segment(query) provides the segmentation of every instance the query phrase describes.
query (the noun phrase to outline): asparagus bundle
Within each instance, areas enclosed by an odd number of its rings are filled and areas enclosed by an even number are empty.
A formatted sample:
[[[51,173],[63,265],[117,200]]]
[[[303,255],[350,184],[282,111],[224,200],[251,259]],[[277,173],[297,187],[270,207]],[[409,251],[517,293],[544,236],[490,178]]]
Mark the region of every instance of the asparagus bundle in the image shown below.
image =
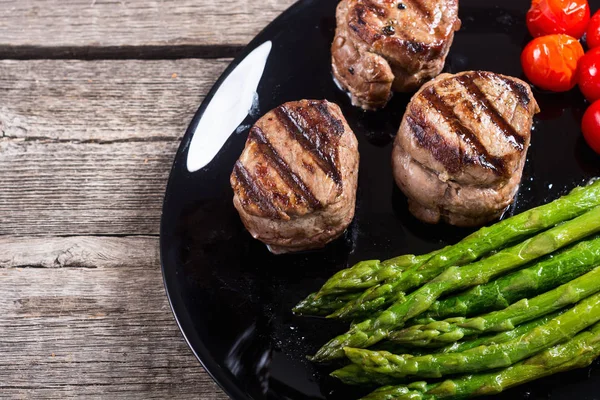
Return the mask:
[[[560,311],[548,315],[531,322],[521,325],[510,331],[503,332],[493,335],[489,335],[474,339],[462,342],[457,342],[442,348],[435,349],[429,354],[450,353],[457,353],[472,349],[481,346],[487,346],[504,343],[522,336],[530,332],[537,327],[545,324],[565,312]],[[365,370],[360,366],[356,364],[351,364],[331,373],[331,376],[336,377],[346,384],[357,385],[369,385],[375,383],[383,385],[395,384],[399,383],[399,379],[380,373]],[[386,351],[396,354],[410,354],[414,356],[423,356],[428,354],[395,346],[390,342],[386,342],[387,346],[381,346],[380,350]]]
[[[569,341],[546,350],[541,353],[502,370],[450,379],[440,383],[428,384],[424,382],[418,382],[405,386],[391,386],[383,387],[366,396],[362,400],[434,400],[443,399],[452,400],[463,399],[483,395],[497,394],[512,387],[554,374],[574,369],[588,367],[600,354],[600,322],[589,329],[579,334]]]
[[[488,346],[481,346],[459,353],[437,354],[418,357],[407,355],[396,355],[386,352],[376,352],[364,349],[344,348],[345,353],[352,362],[359,365],[368,372],[382,373],[398,378],[413,376],[432,378],[438,378],[446,375],[478,372],[498,368],[506,367],[571,338],[579,332],[600,321],[600,294],[596,294],[583,300],[570,310],[522,336],[504,343]]]
[[[406,292],[417,287],[434,278],[449,267],[463,265],[476,260],[492,251],[499,249],[509,244],[528,237],[540,231],[578,216],[600,205],[600,180],[586,187],[578,187],[569,194],[555,201],[509,218],[489,227],[485,227],[464,239],[456,245],[447,247],[421,265],[415,265],[396,277],[371,288],[355,300],[350,302],[331,316],[333,318],[359,318],[368,316],[372,312],[390,305],[395,301],[400,292]]]
[[[349,318],[367,317],[370,312],[384,308],[394,302],[400,292],[404,292],[416,287],[433,278],[448,267],[463,265],[476,260],[490,252],[501,248],[559,223],[576,217],[596,206],[600,205],[600,181],[585,187],[578,187],[567,195],[551,203],[533,209],[500,222],[490,227],[483,228],[454,245],[423,256],[406,255],[381,263],[375,261],[360,263],[353,267],[339,272],[326,282],[319,292],[311,294],[294,309],[297,314],[327,315],[333,309],[340,309],[330,317]],[[366,289],[366,292],[353,298],[341,309],[339,300],[336,294],[347,293],[359,293]],[[330,301],[337,304],[329,305]]]
[[[352,327],[348,332],[333,339],[323,346],[312,359],[315,361],[326,361],[344,357],[344,347],[366,348],[386,338],[389,332],[403,327],[406,321],[423,313],[442,295],[484,283],[504,273],[509,272],[535,259],[553,252],[563,247],[600,231],[600,206],[579,217],[552,228],[517,245],[503,250],[478,262],[461,267],[451,267],[434,279],[409,295],[405,299],[394,304],[375,319],[368,319]]]
[[[365,261],[336,274],[317,292],[310,295],[294,309],[298,313],[355,319],[348,332],[333,339],[323,346],[312,359],[316,361],[327,361],[346,356],[353,364],[332,372],[334,376],[349,384],[392,385],[377,390],[364,399],[371,400],[402,399],[455,399],[499,392],[509,387],[550,374],[587,365],[600,354],[600,266],[600,237],[578,242],[600,231],[600,180],[588,186],[576,189],[560,199],[478,231],[457,244],[422,256],[407,255],[386,261]],[[442,383],[410,382],[416,378],[444,377],[456,374],[476,374],[453,378]],[[442,299],[442,296],[466,290],[462,293]]]
[[[391,340],[404,345],[408,344],[419,347],[424,346],[439,346],[457,341],[466,336],[475,335],[492,331],[509,331],[518,325],[535,319],[552,312],[559,310],[568,305],[576,303],[585,298],[600,291],[600,267],[574,280],[555,289],[531,299],[524,299],[503,310],[494,312],[481,316],[468,319],[460,317],[432,323],[425,325],[416,325],[403,330],[392,333],[387,337]]]

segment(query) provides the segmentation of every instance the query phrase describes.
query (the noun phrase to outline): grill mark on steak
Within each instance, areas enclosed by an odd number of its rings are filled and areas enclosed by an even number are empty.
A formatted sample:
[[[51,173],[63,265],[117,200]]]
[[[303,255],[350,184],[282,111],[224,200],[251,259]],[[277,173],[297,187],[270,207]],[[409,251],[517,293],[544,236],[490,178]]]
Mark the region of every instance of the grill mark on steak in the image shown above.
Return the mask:
[[[342,121],[334,117],[329,111],[329,109],[324,102],[316,102],[316,107],[319,111],[322,117],[326,119],[328,124],[327,129],[335,135],[336,139],[336,146],[340,137],[344,134],[345,130]]]
[[[304,181],[298,175],[293,172],[289,166],[281,157],[269,141],[263,131],[259,128],[255,126],[250,130],[249,139],[258,145],[262,153],[277,172],[280,177],[288,186],[292,191],[310,205],[314,210],[323,208],[321,204],[316,198],[310,189],[306,185]]]
[[[376,4],[371,0],[364,0],[364,5],[370,10],[376,14],[380,17],[385,17],[389,14],[388,13],[386,9]]]
[[[433,85],[422,92],[423,97],[447,122],[455,133],[467,144],[475,151],[478,156],[477,159],[482,166],[492,171],[496,174],[502,176],[506,176],[506,167],[504,159],[490,155],[486,148],[480,141],[476,134],[462,123],[451,106],[448,105],[443,97],[441,97]],[[433,151],[432,147],[428,147],[429,151]],[[449,168],[447,164],[444,165]]]
[[[329,141],[330,137],[321,137],[316,133],[312,135],[303,128],[297,114],[283,105],[274,110],[275,115],[283,125],[291,138],[297,141],[311,156],[314,161],[325,174],[330,177],[339,188],[341,188],[341,174],[337,166],[337,145],[339,141],[339,136],[344,133],[343,127],[338,120],[336,125],[330,121],[334,118],[328,113],[326,106],[316,107],[322,117],[328,120],[328,128],[333,128],[336,138],[335,143]],[[323,120],[318,120],[309,116],[307,112],[300,114],[309,126],[316,126],[323,123]]]
[[[472,75],[463,75],[456,78],[459,83],[466,89],[468,93],[481,103],[482,109],[491,120],[502,132],[516,150],[523,151],[525,140],[503,116],[498,110],[490,101],[482,90],[474,81]],[[475,75],[481,77],[481,75],[476,73]]]
[[[351,8],[348,20],[348,27],[363,41],[367,43],[374,43],[385,38],[398,41],[397,45],[404,48],[407,52],[417,55],[427,61],[430,61],[439,56],[445,46],[444,41],[437,41],[427,44],[413,39],[414,35],[413,30],[415,27],[411,25],[398,24],[397,20],[385,20],[390,18],[389,9],[373,3],[372,0],[361,0]],[[412,7],[418,17],[418,27],[435,35],[440,35],[440,28],[439,24],[434,24],[432,20],[432,12],[425,2],[421,0],[407,0],[408,6]],[[384,24],[380,29],[376,29],[367,19],[368,14],[374,14],[374,18],[378,19]],[[391,3],[390,8],[396,8]]]
[[[320,157],[326,161],[328,165],[330,165],[333,176],[330,175],[341,190],[341,173],[339,169],[339,160],[338,147],[339,141],[345,130],[342,122],[333,116],[324,102],[311,102],[312,109],[318,111],[319,115],[314,115],[310,112],[310,108],[299,107],[295,111],[305,122],[309,129],[309,139],[313,145],[318,151]]]
[[[375,32],[368,28],[368,24],[366,20],[366,14],[369,12],[376,14],[379,19],[386,19],[389,15],[388,10],[374,3],[370,0],[364,0],[361,4],[357,4],[354,9],[358,26],[351,24],[349,25],[363,40],[377,41],[385,35],[398,37],[407,47],[409,51],[416,54],[424,52],[428,46],[415,40],[411,40],[412,34],[409,28],[406,26],[397,25],[397,21],[390,21],[382,27],[381,32]],[[430,18],[430,11],[418,0],[408,0],[408,2],[422,18],[423,25],[429,30],[432,28],[428,21]],[[435,47],[440,47],[439,43],[432,46]]]
[[[482,78],[490,80],[498,79],[508,86],[509,88],[519,99],[520,104],[524,106],[525,108],[530,104],[531,100],[528,88],[521,83],[515,81],[509,78],[491,73],[486,71],[480,71],[476,73]]]
[[[449,172],[456,173],[460,171],[461,167],[460,163],[454,162],[458,159],[463,159],[457,147],[449,145],[444,138],[435,131],[426,121],[421,112],[412,109],[406,118],[407,124],[417,140],[420,146],[430,149],[435,159],[443,164]]]
[[[431,14],[430,10],[426,7],[427,6],[420,1],[422,0],[403,0],[403,2],[407,7],[408,8],[412,8],[422,17],[424,21],[429,21],[431,18]],[[427,24],[429,29],[429,24]]]
[[[365,20],[365,14],[367,13],[367,9],[364,5],[360,4],[362,5],[357,5],[354,10],[356,15],[356,20],[359,25],[365,26],[368,24]]]
[[[275,206],[265,191],[259,186],[246,168],[242,164],[239,160],[235,164],[233,171],[235,180],[242,186],[250,201],[257,205],[257,207],[269,217],[273,219],[281,219],[280,211]],[[242,197],[241,197],[241,201],[248,201]]]
[[[350,29],[356,33],[358,37],[368,43],[370,42],[374,42],[381,38],[383,35],[379,33],[375,33],[370,30],[367,26],[367,22],[365,19],[367,11],[368,13],[367,7],[363,4],[357,4],[352,10],[354,15],[349,17],[348,21],[348,25]]]

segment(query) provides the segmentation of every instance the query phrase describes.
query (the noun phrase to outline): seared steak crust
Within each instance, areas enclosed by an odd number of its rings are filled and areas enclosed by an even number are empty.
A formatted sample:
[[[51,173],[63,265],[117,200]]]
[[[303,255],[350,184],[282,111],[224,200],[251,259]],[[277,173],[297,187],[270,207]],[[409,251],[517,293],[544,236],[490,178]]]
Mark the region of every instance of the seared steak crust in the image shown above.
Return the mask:
[[[336,35],[332,47],[332,61],[334,76],[343,88],[350,92],[354,104],[367,109],[374,109],[384,106],[391,96],[392,90],[406,92],[415,90],[425,82],[441,72],[454,37],[454,32],[460,28],[460,21],[458,17],[458,0],[342,0],[338,6],[336,15],[337,23]]]
[[[250,131],[244,151],[235,165],[231,177],[231,184],[234,191],[234,203],[246,227],[254,237],[266,243],[272,252],[281,253],[321,247],[341,234],[350,223],[354,215],[359,158],[356,138],[346,122],[338,106],[326,101],[301,100],[284,104],[271,111],[261,118]]]
[[[475,227],[498,217],[514,199],[522,174],[530,139],[533,116],[539,110],[529,86],[518,79],[488,72],[472,71],[454,75],[444,74],[423,86],[412,99],[407,109],[394,145],[393,165],[396,182],[408,197],[411,212],[426,222],[435,223],[443,220],[455,225]]]

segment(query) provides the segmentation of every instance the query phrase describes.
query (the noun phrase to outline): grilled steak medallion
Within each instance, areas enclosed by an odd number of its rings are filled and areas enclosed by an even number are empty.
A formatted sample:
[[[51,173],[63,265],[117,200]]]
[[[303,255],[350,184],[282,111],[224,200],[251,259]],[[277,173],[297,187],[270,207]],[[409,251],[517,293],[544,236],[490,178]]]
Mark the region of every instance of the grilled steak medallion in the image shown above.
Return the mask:
[[[417,218],[430,223],[436,223],[442,220],[457,226],[477,226],[499,217],[512,202],[518,189],[529,145],[533,116],[539,109],[529,86],[518,79],[487,72],[465,72],[455,75],[443,74],[423,86],[412,99],[408,106],[394,144],[393,157],[393,167],[395,179],[398,185],[408,197],[410,210]]]
[[[284,104],[264,115],[251,129],[243,152],[233,169],[231,184],[234,191],[234,204],[244,224],[253,237],[267,244],[270,250],[276,254],[322,247],[343,233],[354,217],[359,157],[357,140],[337,105],[324,101],[301,100]]]
[[[426,81],[436,76],[441,72],[454,37],[454,32],[460,28],[460,21],[458,17],[458,0],[341,0],[336,11],[337,27],[332,47],[332,62],[334,75],[342,88],[349,91],[354,105],[367,109],[375,109],[385,106],[393,91],[408,92],[416,90]]]

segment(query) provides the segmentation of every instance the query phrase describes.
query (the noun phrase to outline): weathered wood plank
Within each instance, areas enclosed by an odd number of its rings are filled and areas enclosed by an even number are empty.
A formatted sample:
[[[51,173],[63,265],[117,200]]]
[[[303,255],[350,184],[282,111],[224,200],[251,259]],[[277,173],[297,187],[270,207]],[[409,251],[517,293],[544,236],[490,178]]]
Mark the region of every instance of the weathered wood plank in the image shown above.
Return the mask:
[[[228,0],[209,0],[197,1],[189,0],[167,1],[123,0],[119,1],[107,0],[36,0],[22,1],[0,0],[0,51],[25,52],[35,53],[36,48],[55,48],[68,54],[80,48],[93,53],[93,48],[112,47],[117,51],[119,47],[126,46],[135,52],[136,47],[155,46],[157,51],[178,46],[191,46],[189,52],[210,51],[210,46],[241,46],[250,41],[261,29],[292,4],[295,0],[268,0],[260,1]]]
[[[158,239],[148,237],[100,238],[80,237],[58,238],[18,238],[5,236],[0,238],[0,307],[2,311],[0,318],[0,392],[2,397],[31,398],[178,398],[226,399],[223,394],[202,369],[187,347],[173,319],[163,288],[158,258]]]
[[[229,60],[127,61],[75,61],[53,60],[16,62],[0,60],[0,88],[3,94],[0,113],[0,234],[25,235],[74,235],[157,234],[164,190],[174,155],[180,139],[202,99]]]
[[[158,234],[164,192],[173,156],[178,145],[177,141],[144,143],[79,144],[48,142],[18,142],[0,139],[0,222],[0,235],[113,235]]]
[[[209,60],[190,60],[165,61],[98,61],[88,62],[69,60],[0,61],[0,90],[2,94],[0,105],[0,136],[34,139],[73,140],[79,141],[158,140],[170,140],[180,138],[205,95],[229,63],[229,59]]]
[[[129,266],[155,266],[158,260],[157,253],[158,239],[153,237],[88,237],[84,236],[70,237],[45,238],[0,236],[0,269],[5,268],[119,268]]]

